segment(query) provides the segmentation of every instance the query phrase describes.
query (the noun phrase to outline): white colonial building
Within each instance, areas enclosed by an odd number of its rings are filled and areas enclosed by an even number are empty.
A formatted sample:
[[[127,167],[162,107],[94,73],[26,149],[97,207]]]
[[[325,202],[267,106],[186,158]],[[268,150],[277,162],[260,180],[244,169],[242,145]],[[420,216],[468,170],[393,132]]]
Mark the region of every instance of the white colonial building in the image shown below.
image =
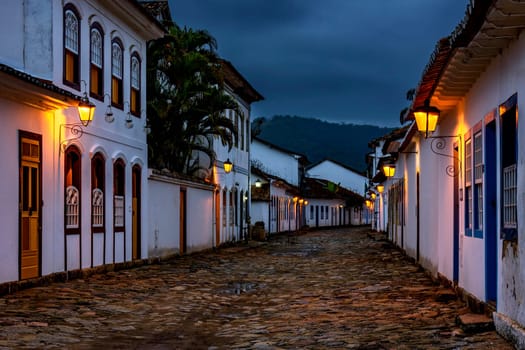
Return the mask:
[[[301,196],[301,189],[304,171],[307,160],[305,156],[285,149],[258,138],[253,138],[251,145],[251,155],[252,171],[251,180],[253,196],[252,200],[251,223],[263,222],[265,231],[270,234],[285,232],[296,231],[304,225],[304,208],[307,204]]]
[[[5,177],[0,189],[1,199],[0,215],[3,225],[0,253],[0,282],[21,280],[68,270],[74,270],[143,257],[147,255],[146,222],[142,219],[143,204],[146,200],[147,154],[144,107],[146,102],[146,41],[163,35],[163,28],[134,0],[101,1],[58,0],[5,0],[0,15],[1,38],[0,57],[2,80],[0,95],[3,125],[0,134]],[[89,104],[95,107],[93,121],[80,124],[78,104]]]
[[[414,123],[407,132],[395,159],[397,183],[404,189],[394,201],[389,195],[389,208],[395,203],[401,207],[401,212],[390,211],[390,215],[398,215],[404,238],[397,243],[436,277],[451,282],[465,298],[480,301],[469,305],[481,305],[477,311],[493,315],[497,331],[508,338],[520,349],[525,348],[525,308],[523,301],[525,294],[524,232],[520,218],[524,217],[525,180],[522,148],[525,143],[525,129],[520,120],[520,105],[525,104],[525,36],[525,3],[505,0],[472,1],[463,20],[451,35],[439,41],[419,83],[413,103],[405,119],[411,120],[416,112],[422,112],[422,124],[432,127],[433,121],[427,117],[436,114],[436,108],[441,112],[434,132],[418,132]],[[389,231],[399,228],[389,224]]]

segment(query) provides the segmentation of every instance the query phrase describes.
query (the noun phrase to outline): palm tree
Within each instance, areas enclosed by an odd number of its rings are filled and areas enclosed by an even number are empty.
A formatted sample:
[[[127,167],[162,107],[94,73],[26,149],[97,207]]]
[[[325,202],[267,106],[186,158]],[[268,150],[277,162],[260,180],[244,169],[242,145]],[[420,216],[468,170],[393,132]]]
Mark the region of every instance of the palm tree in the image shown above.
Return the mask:
[[[149,155],[150,165],[161,169],[165,168],[183,174],[194,175],[203,168],[211,168],[216,158],[213,148],[213,141],[218,139],[231,150],[238,133],[233,122],[223,112],[228,109],[237,110],[237,103],[225,92],[220,60],[216,52],[217,44],[214,38],[206,31],[181,28],[174,24],[163,38],[151,42],[148,47],[148,126],[151,132],[148,136]],[[206,155],[208,161],[205,165],[200,161],[202,155]]]

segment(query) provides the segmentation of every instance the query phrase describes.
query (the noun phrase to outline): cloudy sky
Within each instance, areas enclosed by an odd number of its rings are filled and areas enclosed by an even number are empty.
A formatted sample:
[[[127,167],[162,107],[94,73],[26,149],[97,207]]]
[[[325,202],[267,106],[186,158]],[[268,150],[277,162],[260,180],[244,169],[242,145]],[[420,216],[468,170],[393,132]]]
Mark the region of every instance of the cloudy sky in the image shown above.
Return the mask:
[[[252,105],[252,117],[283,115],[296,115],[336,122],[372,124],[386,126],[399,126],[399,112],[408,105],[406,91],[416,86],[438,40],[449,35],[464,16],[468,0],[169,0],[171,10],[176,23],[196,29],[206,29],[217,39],[220,55],[231,62],[266,99]]]

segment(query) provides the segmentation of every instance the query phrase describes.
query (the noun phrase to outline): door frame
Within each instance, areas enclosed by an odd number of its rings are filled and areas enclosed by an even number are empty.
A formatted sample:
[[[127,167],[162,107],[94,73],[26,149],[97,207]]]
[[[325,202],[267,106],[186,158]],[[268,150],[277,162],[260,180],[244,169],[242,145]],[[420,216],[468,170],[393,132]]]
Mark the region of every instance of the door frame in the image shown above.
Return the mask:
[[[42,135],[30,132],[19,130],[18,147],[19,145],[19,190],[18,188],[19,196],[18,200],[19,202],[19,208],[18,223],[19,227],[18,240],[19,244],[18,255],[18,274],[19,280],[22,280],[22,249],[23,247],[22,240],[22,180],[23,172],[22,165],[24,161],[22,158],[22,140],[25,139],[37,141],[39,146],[37,184],[38,188],[37,210],[38,209],[37,229],[38,241],[38,256],[37,260],[38,268],[37,276],[27,277],[29,278],[41,276],[42,262],[42,202],[43,204],[42,195]]]
[[[141,220],[142,214],[141,207],[142,179],[142,169],[139,164],[135,164],[132,168],[132,243],[131,256],[132,260],[141,258],[141,246],[142,242],[141,237]]]

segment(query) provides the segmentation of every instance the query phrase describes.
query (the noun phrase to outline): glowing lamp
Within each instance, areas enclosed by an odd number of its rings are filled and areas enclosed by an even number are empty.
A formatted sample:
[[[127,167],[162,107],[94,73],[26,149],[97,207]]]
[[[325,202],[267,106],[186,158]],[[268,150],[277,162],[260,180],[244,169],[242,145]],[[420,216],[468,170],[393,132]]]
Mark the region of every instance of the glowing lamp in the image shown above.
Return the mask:
[[[80,121],[83,126],[88,126],[89,124],[93,119],[95,109],[95,105],[89,101],[89,100],[86,95],[85,97],[84,95],[79,102],[78,108],[79,116]]]
[[[304,199],[299,199],[299,204],[302,205],[304,203]]]
[[[229,157],[223,164],[223,166],[225,173],[229,173],[231,172],[233,167],[233,163],[229,160]]]
[[[393,164],[386,164],[384,165],[383,166],[383,171],[385,176],[388,177],[393,177],[395,174],[395,165]]]
[[[380,184],[378,185],[377,186],[377,190],[380,194],[383,193],[384,189],[384,185]]]
[[[262,185],[262,184],[261,180],[257,179],[255,182],[255,186],[256,188],[260,188]]]
[[[375,199],[376,198],[376,194],[373,192],[371,192],[370,195],[371,199]]]
[[[435,107],[429,106],[429,102],[427,99],[424,106],[417,107],[413,112],[416,122],[417,127],[420,132],[425,134],[425,137],[427,137],[429,132],[435,131],[440,114],[440,110]]]

